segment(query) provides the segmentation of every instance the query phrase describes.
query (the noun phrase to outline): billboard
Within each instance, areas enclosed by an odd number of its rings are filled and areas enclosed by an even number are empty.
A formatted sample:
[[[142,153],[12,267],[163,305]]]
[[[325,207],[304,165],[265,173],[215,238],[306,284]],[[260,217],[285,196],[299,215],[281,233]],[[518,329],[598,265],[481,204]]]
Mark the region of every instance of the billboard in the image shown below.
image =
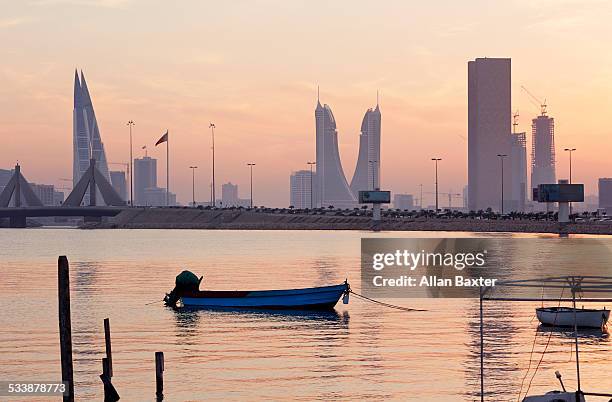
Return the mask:
[[[537,202],[584,202],[584,184],[539,184],[537,192]]]
[[[366,203],[375,204],[390,203],[391,193],[390,191],[380,191],[359,191],[359,203],[362,204],[368,204]]]

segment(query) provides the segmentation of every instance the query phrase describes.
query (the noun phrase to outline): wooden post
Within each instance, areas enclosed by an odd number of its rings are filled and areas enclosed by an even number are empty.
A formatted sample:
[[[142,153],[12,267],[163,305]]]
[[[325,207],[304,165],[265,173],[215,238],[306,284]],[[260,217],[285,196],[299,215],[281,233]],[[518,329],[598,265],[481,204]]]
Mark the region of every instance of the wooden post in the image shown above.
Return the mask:
[[[163,352],[155,352],[155,356],[156,378],[156,393],[157,401],[162,401],[164,396],[163,395],[163,382],[164,360],[164,356]]]
[[[111,378],[109,374],[110,368],[109,361],[106,357],[102,359],[103,372],[100,376],[104,386],[104,402],[115,402],[121,399],[120,398],[116,390],[111,382]]]
[[[69,273],[69,264],[66,256],[60,256],[58,259],[58,293],[59,325],[60,347],[61,358],[62,380],[67,383],[67,391],[63,397],[63,402],[74,402],[74,390],[73,371],[72,350],[71,327],[70,298]]]
[[[109,318],[105,318],[104,321],[105,341],[105,345],[106,357],[108,361],[108,366],[109,370],[108,373],[110,379],[113,376],[112,359],[111,341],[110,334],[110,325]]]

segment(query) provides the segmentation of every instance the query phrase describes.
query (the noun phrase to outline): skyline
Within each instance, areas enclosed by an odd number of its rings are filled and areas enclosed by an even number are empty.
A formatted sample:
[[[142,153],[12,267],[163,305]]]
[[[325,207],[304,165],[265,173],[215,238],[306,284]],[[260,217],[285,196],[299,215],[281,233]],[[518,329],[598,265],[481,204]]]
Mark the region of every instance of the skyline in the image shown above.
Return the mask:
[[[568,158],[561,150],[567,147],[578,148],[573,157],[573,182],[585,182],[586,195],[597,192],[597,178],[611,176],[607,152],[612,143],[604,112],[611,107],[612,77],[606,66],[612,57],[601,51],[612,36],[604,21],[612,10],[606,3],[540,2],[538,6],[519,1],[494,9],[495,23],[485,15],[491,11],[477,2],[461,7],[449,3],[445,13],[427,5],[414,9],[395,2],[383,10],[364,3],[346,11],[326,3],[324,16],[299,3],[285,4],[270,2],[238,8],[217,4],[185,4],[179,9],[167,9],[153,2],[146,17],[139,16],[140,2],[94,2],[89,4],[59,1],[11,4],[0,22],[0,38],[6,43],[7,59],[1,70],[0,131],[7,141],[0,151],[1,167],[10,168],[18,159],[31,181],[60,185],[71,169],[71,161],[64,157],[71,149],[71,72],[77,67],[86,70],[109,162],[127,162],[129,149],[126,121],[134,119],[134,157],[142,157],[140,147],[146,144],[165,170],[164,150],[150,147],[168,127],[173,134],[172,187],[183,204],[191,200],[191,164],[201,166],[196,177],[198,198],[206,202],[210,180],[210,143],[208,121],[216,122],[217,183],[236,182],[246,197],[249,175],[245,162],[258,163],[254,171],[255,205],[286,206],[289,196],[286,182],[289,172],[308,168],[306,162],[314,159],[314,126],[312,120],[317,84],[321,85],[321,98],[330,105],[338,122],[340,157],[348,175],[357,161],[362,112],[375,102],[377,88],[385,114],[381,182],[395,193],[418,194],[421,182],[426,193],[433,190],[434,176],[428,158],[440,155],[440,191],[460,192],[467,181],[467,61],[481,56],[512,57],[512,111],[520,110],[518,132],[527,132],[527,143],[531,144],[530,125],[539,112],[519,86],[524,85],[539,97],[547,99],[550,115],[555,118],[558,178],[568,177]],[[240,22],[242,28],[230,33],[215,19],[199,25],[201,15],[215,13],[228,24]],[[355,31],[370,19],[387,21],[366,34]],[[503,21],[516,28],[509,36],[492,28]],[[90,13],[93,6],[98,11],[86,25],[75,17]],[[82,37],[77,43],[67,35],[78,29]],[[224,35],[207,42],[208,34],[222,31]],[[420,20],[439,17],[431,28]],[[563,51],[567,46],[576,50],[569,59]],[[118,28],[110,33],[103,28],[112,22]],[[433,196],[427,195],[424,205],[432,204]]]

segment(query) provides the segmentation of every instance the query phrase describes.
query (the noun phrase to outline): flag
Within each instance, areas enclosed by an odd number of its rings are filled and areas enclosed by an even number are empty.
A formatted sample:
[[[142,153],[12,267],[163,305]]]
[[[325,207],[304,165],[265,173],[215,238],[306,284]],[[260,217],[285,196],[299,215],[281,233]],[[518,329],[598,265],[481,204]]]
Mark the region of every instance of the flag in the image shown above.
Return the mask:
[[[155,146],[156,146],[164,142],[167,142],[168,140],[168,131],[166,131],[166,133],[156,142]]]
[[[142,148],[143,150],[147,148],[146,145],[144,146],[142,146]]]

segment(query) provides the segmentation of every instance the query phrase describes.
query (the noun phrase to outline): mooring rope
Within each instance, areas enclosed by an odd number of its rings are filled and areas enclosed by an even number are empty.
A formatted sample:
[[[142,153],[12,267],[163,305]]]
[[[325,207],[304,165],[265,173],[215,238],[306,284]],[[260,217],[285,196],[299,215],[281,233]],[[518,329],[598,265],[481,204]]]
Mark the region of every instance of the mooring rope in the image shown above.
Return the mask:
[[[533,381],[542,362],[551,340],[554,330],[556,326],[557,318],[559,313],[558,309],[557,311],[554,318],[553,324],[543,351],[539,360],[534,370],[534,372],[528,384],[525,396],[527,396]],[[520,401],[520,397],[524,382],[529,373],[531,365],[531,360],[533,352],[533,348],[530,356],[530,360],[528,369],[521,383],[521,387],[518,398]],[[560,297],[558,302],[557,309],[559,308],[562,300],[565,287],[562,287]],[[535,347],[537,336],[537,329],[534,338],[534,342],[533,346]]]
[[[410,308],[405,307],[391,304],[382,302],[362,295],[355,292],[353,290],[349,290],[349,292],[357,297],[370,302],[381,305],[388,308],[395,309],[403,311],[412,312],[416,311],[417,312],[423,312],[428,310],[426,310]]]

